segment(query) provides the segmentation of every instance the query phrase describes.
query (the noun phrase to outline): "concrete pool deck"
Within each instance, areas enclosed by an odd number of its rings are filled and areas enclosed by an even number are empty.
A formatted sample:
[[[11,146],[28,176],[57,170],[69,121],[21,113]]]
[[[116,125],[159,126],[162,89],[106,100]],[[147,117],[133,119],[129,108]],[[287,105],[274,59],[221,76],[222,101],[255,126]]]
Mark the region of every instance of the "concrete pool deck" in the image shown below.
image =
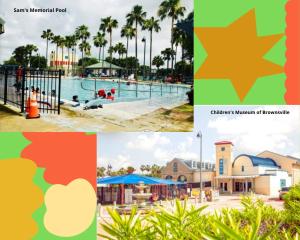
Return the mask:
[[[193,106],[188,105],[183,102],[166,103],[156,102],[156,100],[144,100],[125,103],[122,102],[104,105],[104,108],[98,109],[83,110],[82,106],[76,108],[62,105],[61,115],[51,114],[42,114],[40,119],[27,120],[22,116],[16,113],[16,109],[4,107],[0,105],[0,131],[34,131],[38,132],[53,131],[70,131],[93,132],[124,131],[192,131],[193,125]]]

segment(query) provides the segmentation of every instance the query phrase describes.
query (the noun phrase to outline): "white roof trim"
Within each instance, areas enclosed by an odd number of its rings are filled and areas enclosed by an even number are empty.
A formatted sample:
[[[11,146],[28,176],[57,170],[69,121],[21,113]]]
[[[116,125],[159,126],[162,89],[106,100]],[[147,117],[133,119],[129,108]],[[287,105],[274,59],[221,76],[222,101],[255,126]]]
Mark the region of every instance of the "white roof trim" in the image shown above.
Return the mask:
[[[259,175],[243,175],[229,176],[223,175],[225,176],[218,176],[214,178],[219,179],[239,179],[254,178],[259,177]]]

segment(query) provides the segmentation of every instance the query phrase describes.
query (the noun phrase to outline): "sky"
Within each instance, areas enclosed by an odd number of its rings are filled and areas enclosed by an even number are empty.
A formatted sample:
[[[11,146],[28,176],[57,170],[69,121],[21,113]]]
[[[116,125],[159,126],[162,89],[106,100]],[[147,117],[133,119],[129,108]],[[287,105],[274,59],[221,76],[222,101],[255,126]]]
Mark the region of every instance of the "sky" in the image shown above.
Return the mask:
[[[232,141],[234,145],[233,150],[233,156],[235,157],[242,153],[256,155],[266,150],[272,151],[284,155],[290,155],[300,158],[300,106],[271,106],[267,107],[247,106],[195,106],[195,123],[194,132],[188,133],[152,133],[148,132],[132,133],[100,133],[98,136],[98,158],[97,165],[107,167],[108,164],[112,164],[114,171],[122,167],[132,166],[139,169],[142,164],[157,164],[163,166],[175,157],[179,158],[188,159],[199,160],[200,139],[196,137],[198,131],[202,131],[203,157],[204,162],[215,162],[215,142],[225,140]],[[261,110],[259,109],[274,110],[278,110],[282,109],[291,111],[289,115],[219,115],[209,114],[213,110]]]
[[[73,34],[77,26],[84,24],[88,26],[92,36],[94,36],[98,30],[100,25],[100,19],[111,16],[119,21],[119,28],[113,30],[113,45],[121,40],[126,47],[126,39],[120,36],[121,27],[126,23],[126,14],[130,12],[133,6],[137,4],[142,5],[147,14],[147,19],[153,16],[157,18],[157,11],[161,0],[67,0],[53,0],[49,1],[43,0],[14,0],[12,1],[0,0],[0,15],[5,21],[5,34],[0,35],[0,63],[9,58],[16,47],[30,43],[38,46],[41,55],[45,55],[46,49],[46,41],[40,38],[43,30],[50,29],[57,35],[68,35]],[[153,34],[153,56],[159,55],[162,50],[170,46],[170,31],[171,19],[165,19],[160,25],[162,31]],[[42,8],[67,8],[67,13],[14,13],[14,8],[31,8],[29,7]],[[144,35],[149,40],[149,33],[146,30],[141,33],[140,27],[138,33],[138,57],[142,64],[144,47],[141,41]],[[183,5],[187,8],[186,15],[193,10],[193,0],[182,0]],[[129,56],[135,56],[134,38],[129,42]],[[98,57],[98,50],[94,47],[92,47],[92,56]],[[55,46],[51,43],[49,51],[55,50]],[[147,51],[149,51],[149,41],[147,43]],[[181,56],[180,47],[177,53]],[[146,57],[146,65],[150,59]]]

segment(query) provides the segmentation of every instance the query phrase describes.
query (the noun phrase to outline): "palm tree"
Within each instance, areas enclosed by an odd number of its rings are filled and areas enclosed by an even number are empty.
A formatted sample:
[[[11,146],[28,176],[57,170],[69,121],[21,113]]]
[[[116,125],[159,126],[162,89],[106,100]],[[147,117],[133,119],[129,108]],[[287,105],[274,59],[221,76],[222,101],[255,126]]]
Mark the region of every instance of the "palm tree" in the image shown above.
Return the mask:
[[[153,29],[155,32],[159,32],[161,29],[159,25],[159,20],[155,20],[154,17],[150,17],[152,18],[145,20],[143,27],[143,29],[148,30],[149,30],[150,34],[150,75],[151,77],[152,61],[152,37]]]
[[[98,57],[99,62],[100,62],[101,56],[101,48],[102,48],[105,41],[106,41],[105,38],[105,34],[100,32],[97,32],[97,33],[96,37],[95,35],[93,39],[94,43],[94,46],[99,48],[99,52]]]
[[[60,37],[60,40],[58,45],[61,49],[61,67],[63,70],[64,55],[64,50],[65,42],[65,38],[64,37]]]
[[[119,61],[122,54],[123,55],[125,52],[126,54],[126,49],[123,43],[119,42],[115,45],[114,49],[116,53],[117,52],[119,55]]]
[[[128,25],[129,25],[133,26],[131,25],[135,24],[136,33],[135,36],[135,56],[137,60],[137,51],[138,51],[137,47],[138,29],[138,25],[142,26],[145,18],[146,18],[146,12],[143,11],[143,7],[139,5],[135,5],[132,10],[131,12],[126,15]],[[136,65],[136,80],[137,78],[137,74],[138,68]]]
[[[57,71],[57,65],[58,53],[58,49],[61,37],[59,35],[55,35],[52,39],[52,40],[51,42],[55,44],[56,44],[56,52],[55,56],[56,54],[55,59],[55,64],[56,66],[55,67]]]
[[[75,64],[76,56],[77,42],[78,40],[75,34],[74,34],[70,36],[72,38],[70,38],[72,50],[72,73],[74,76],[74,72]]]
[[[88,31],[88,27],[84,25],[80,25],[82,26],[77,27],[75,31],[75,34],[78,40],[79,39],[81,40],[81,44],[82,46],[86,46],[86,43],[84,43],[90,36],[90,32]],[[84,66],[83,61],[84,61],[83,59],[84,51],[82,51],[82,71],[83,73]],[[82,47],[81,49],[83,49]]]
[[[46,67],[49,65],[47,65],[48,63],[48,46],[49,40],[51,40],[54,35],[50,29],[47,29],[45,32],[44,30],[41,36],[41,38],[46,39]]]
[[[70,56],[70,48],[72,48],[74,43],[73,40],[74,42],[73,36],[66,36],[65,39],[65,45],[68,51],[68,66],[67,73],[69,74]]]
[[[181,3],[181,0],[165,0],[159,5],[158,16],[159,16],[161,20],[163,20],[167,17],[170,17],[171,19],[171,50],[173,50],[173,36],[174,22],[180,17],[184,16],[184,13],[186,9]],[[171,64],[172,70],[172,75],[173,73],[173,55]]]
[[[83,42],[79,44],[79,48],[82,53],[82,69],[84,69],[84,55],[90,55],[91,46],[87,41],[83,41]]]
[[[127,61],[128,55],[128,49],[129,39],[131,39],[135,36],[136,30],[136,29],[129,25],[125,25],[125,27],[124,25],[121,31],[121,37],[126,37],[127,41],[126,46],[126,66],[127,76],[128,74],[128,59]]]
[[[122,55],[122,59],[123,58],[123,54],[127,53],[126,52],[126,49],[123,43],[120,42],[116,44],[114,48],[114,51],[118,53],[119,55],[118,61],[119,63],[119,67],[121,64],[120,59]],[[121,73],[120,75],[122,75],[122,70]]]
[[[38,50],[37,46],[30,44],[29,44],[25,46],[25,49],[29,56],[29,67],[31,66],[31,62],[32,52],[37,52]]]
[[[100,29],[98,30],[102,30],[103,32],[107,32],[109,33],[109,37],[110,49],[112,46],[112,31],[113,29],[118,27],[118,21],[116,19],[112,19],[112,17],[110,16],[106,18],[102,18],[101,21]],[[110,77],[112,74],[112,61],[111,63],[112,57],[112,52],[110,52]]]
[[[164,65],[164,61],[162,57],[160,56],[155,56],[153,59],[152,64],[156,66],[157,68],[157,76],[158,78],[158,74],[159,68],[160,66]]]
[[[104,167],[97,167],[97,177],[104,177],[105,175],[106,168]]]
[[[175,29],[174,27],[173,34],[173,43],[174,43],[176,48],[175,51],[175,62],[174,66],[176,63],[177,53],[177,49],[178,45],[181,45],[182,52],[181,61],[183,61],[184,55],[184,49],[183,45],[184,41],[186,38],[186,33],[180,29],[176,27]]]
[[[107,41],[105,38],[102,44],[102,49],[103,47],[102,54],[102,68],[104,64],[104,59],[105,59],[104,55],[105,51],[105,46],[107,45]]]
[[[168,61],[167,62],[167,72],[168,74],[169,65],[169,61],[174,58],[172,57],[175,55],[175,51],[170,48],[166,48],[165,50],[161,51],[161,53],[163,56],[164,60]]]
[[[141,172],[142,170],[142,175],[144,171],[145,171],[146,167],[145,165],[141,165],[140,168]]]

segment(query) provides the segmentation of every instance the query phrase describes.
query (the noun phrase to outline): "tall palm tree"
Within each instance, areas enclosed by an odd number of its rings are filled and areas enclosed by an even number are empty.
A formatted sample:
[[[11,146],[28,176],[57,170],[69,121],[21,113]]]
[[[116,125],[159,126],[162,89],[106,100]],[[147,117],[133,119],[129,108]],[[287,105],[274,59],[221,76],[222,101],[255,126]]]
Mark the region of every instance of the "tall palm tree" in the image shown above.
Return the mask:
[[[112,46],[112,31],[113,29],[118,27],[118,21],[116,19],[112,19],[112,18],[110,15],[109,17],[101,19],[100,29],[98,30],[102,30],[103,32],[107,32],[109,33],[109,37],[110,49]],[[110,77],[112,74],[112,64],[110,60]],[[112,52],[110,52],[110,59],[112,59]]]
[[[29,67],[31,67],[31,60],[32,54],[33,52],[37,52],[38,50],[37,46],[30,44],[29,44],[25,46],[25,49],[29,56]]]
[[[99,52],[98,57],[99,62],[100,62],[101,56],[101,48],[102,48],[105,41],[106,41],[105,38],[105,34],[100,32],[97,32],[96,36],[93,37],[94,46],[99,48]]]
[[[150,33],[150,75],[151,77],[152,61],[152,35],[153,31],[158,32],[162,29],[160,28],[159,24],[159,20],[154,19],[154,17],[150,17],[152,18],[145,20],[143,27],[143,29],[148,30]]]
[[[175,20],[180,19],[178,18],[184,16],[184,13],[186,9],[184,6],[182,6],[181,0],[165,0],[159,5],[158,16],[159,16],[161,20],[163,20],[167,17],[170,17],[171,19],[171,50],[173,50],[173,34],[174,24]],[[173,73],[173,55],[171,64],[172,70],[172,75]]]
[[[167,72],[168,74],[169,66],[169,62],[173,57],[175,55],[175,51],[174,50],[170,48],[166,48],[165,50],[161,51],[162,56],[163,54],[163,59],[167,61]]]
[[[158,55],[159,56],[156,56],[154,57],[152,62],[154,66],[155,65],[157,68],[157,76],[158,78],[158,74],[159,68],[160,66],[164,65],[164,61],[162,57]]]
[[[105,38],[102,44],[102,49],[103,47],[102,52],[102,69],[104,65],[105,56],[104,58],[105,49],[106,44],[107,46],[107,41]]]
[[[61,49],[61,69],[63,69],[64,61],[64,53],[65,39],[64,37],[60,37],[59,43],[58,45]]]
[[[82,69],[84,69],[84,56],[86,55],[90,55],[91,45],[86,41],[84,41],[79,44],[79,48],[82,53]]]
[[[73,36],[66,36],[65,39],[65,47],[67,48],[68,54],[68,65],[67,74],[69,74],[70,58],[70,48],[72,48],[74,43],[73,42]]]
[[[88,31],[88,27],[84,25],[80,25],[82,26],[77,27],[75,31],[75,34],[78,40],[79,38],[81,41],[81,45],[84,46],[87,44],[85,43],[84,43],[90,36],[90,32]],[[83,71],[84,67],[83,60],[84,62],[83,58],[84,52],[82,51],[81,50],[82,54],[82,73]]]
[[[184,57],[184,41],[185,41],[187,37],[185,32],[180,29],[176,27],[173,32],[173,41],[175,45],[175,62],[174,66],[176,66],[177,54],[177,48],[180,44],[181,46],[181,60],[183,63]],[[182,65],[181,65],[182,67],[184,66]],[[183,67],[182,70],[183,72]]]
[[[78,39],[75,34],[71,35],[70,37],[72,52],[72,73],[74,76],[74,71],[75,65],[76,55],[77,43]]]
[[[121,55],[122,57],[125,52],[126,54],[126,49],[123,43],[119,42],[114,46],[114,51],[118,53],[119,57],[118,59],[119,65],[120,67],[121,65],[121,61],[120,63]],[[122,75],[122,71],[120,71],[120,75]]]
[[[48,63],[48,44],[50,40],[51,40],[54,35],[51,30],[52,29],[47,29],[45,32],[44,30],[41,36],[41,38],[46,39],[46,67],[49,65],[47,65]]]
[[[127,57],[128,59],[128,49],[129,39],[131,39],[135,36],[136,30],[136,29],[131,26],[126,24],[127,25],[124,25],[121,31],[121,37],[126,37],[127,42],[126,45],[126,66],[127,76],[128,74],[128,62]]]
[[[135,24],[136,33],[135,36],[135,56],[137,60],[137,54],[138,50],[137,46],[138,30],[138,25],[142,26],[145,18],[146,18],[146,12],[143,11],[143,7],[139,5],[135,5],[132,10],[131,12],[126,15],[127,21],[128,24],[131,25]],[[136,80],[137,78],[137,74],[138,68],[136,64],[136,66]]]
[[[55,59],[55,64],[56,66],[55,67],[57,71],[57,65],[58,53],[58,49],[61,37],[59,35],[55,35],[52,39],[52,40],[51,42],[55,44],[56,44],[56,48]]]

